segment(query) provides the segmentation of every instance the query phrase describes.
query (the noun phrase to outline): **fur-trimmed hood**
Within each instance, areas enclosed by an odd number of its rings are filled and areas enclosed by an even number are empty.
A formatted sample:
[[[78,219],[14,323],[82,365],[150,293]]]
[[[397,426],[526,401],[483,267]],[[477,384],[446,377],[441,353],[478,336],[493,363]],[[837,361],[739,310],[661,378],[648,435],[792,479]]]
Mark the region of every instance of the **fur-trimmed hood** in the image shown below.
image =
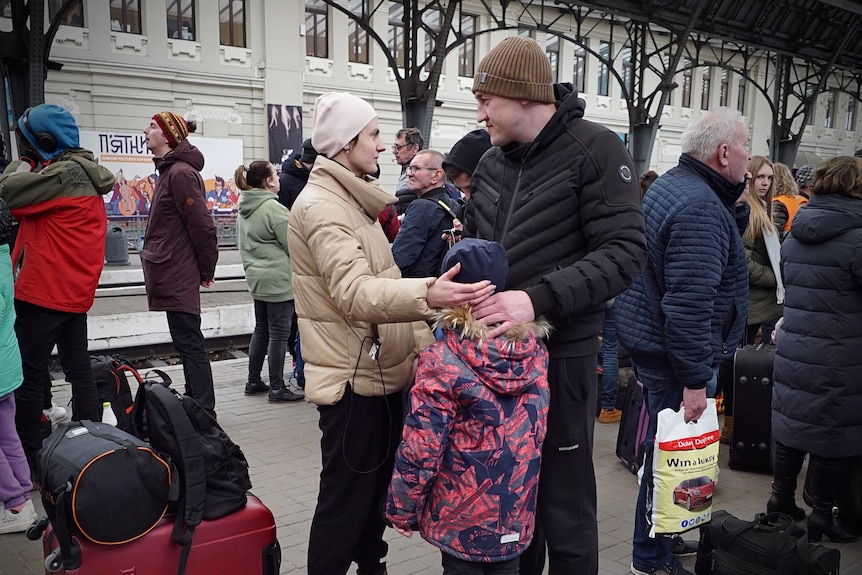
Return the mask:
[[[443,309],[434,315],[434,327],[459,332],[464,338],[478,340],[485,340],[489,327],[480,323],[473,318],[470,306],[461,306],[451,309]],[[515,326],[506,331],[502,337],[509,341],[521,340],[531,334],[540,339],[546,339],[552,331],[552,325],[542,316],[538,320]]]
[[[506,331],[503,335],[492,339],[487,339],[488,327],[481,324],[473,318],[469,306],[441,310],[435,317],[435,326],[443,330],[445,343],[464,363],[481,383],[500,393],[515,395],[522,393],[534,384],[531,374],[535,373],[536,363],[546,356],[540,351],[545,349],[541,339],[549,337],[551,326],[544,318],[515,326]]]

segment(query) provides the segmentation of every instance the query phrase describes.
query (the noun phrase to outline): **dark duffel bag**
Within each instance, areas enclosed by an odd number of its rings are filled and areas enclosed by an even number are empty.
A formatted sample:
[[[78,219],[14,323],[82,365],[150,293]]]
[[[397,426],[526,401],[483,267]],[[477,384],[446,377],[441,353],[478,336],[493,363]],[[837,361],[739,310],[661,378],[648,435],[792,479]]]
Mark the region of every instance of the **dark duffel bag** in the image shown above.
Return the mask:
[[[42,501],[59,543],[64,567],[68,570],[80,567],[80,549],[72,535],[80,535],[96,543],[110,545],[128,542],[143,536],[157,525],[179,494],[179,477],[172,463],[152,450],[145,442],[111,425],[85,420],[79,422],[63,423],[44,441],[40,456]]]
[[[840,552],[808,541],[805,530],[794,525],[791,516],[779,513],[759,514],[754,521],[741,520],[723,510],[713,511],[711,521],[700,528],[700,540],[695,568],[696,575],[839,575]]]

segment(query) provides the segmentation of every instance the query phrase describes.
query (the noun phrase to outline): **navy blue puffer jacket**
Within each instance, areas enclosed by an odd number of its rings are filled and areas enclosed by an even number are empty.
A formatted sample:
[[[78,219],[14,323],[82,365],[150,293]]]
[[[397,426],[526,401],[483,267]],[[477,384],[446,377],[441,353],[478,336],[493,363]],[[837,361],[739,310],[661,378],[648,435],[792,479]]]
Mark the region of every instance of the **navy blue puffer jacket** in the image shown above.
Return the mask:
[[[647,264],[634,285],[617,298],[618,321],[617,326],[620,341],[631,353],[633,360],[643,366],[672,369],[677,378],[691,389],[702,389],[712,377],[712,366],[729,357],[740,341],[746,320],[748,300],[748,275],[744,250],[734,214],[734,203],[742,191],[742,185],[732,183],[700,161],[684,153],[679,164],[653,183],[644,199],[648,249]]]
[[[772,424],[775,439],[785,445],[825,457],[862,457],[862,316],[862,200],[841,196],[812,196],[808,205],[800,210],[793,221],[793,228],[782,246],[782,270],[786,288],[784,320],[775,358]]]

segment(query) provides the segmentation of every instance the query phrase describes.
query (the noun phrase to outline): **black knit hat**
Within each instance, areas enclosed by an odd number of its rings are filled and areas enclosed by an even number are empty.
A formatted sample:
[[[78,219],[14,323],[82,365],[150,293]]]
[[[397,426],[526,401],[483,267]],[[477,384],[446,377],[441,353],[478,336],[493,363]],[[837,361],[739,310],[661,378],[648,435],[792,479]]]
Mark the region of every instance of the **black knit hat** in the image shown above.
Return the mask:
[[[451,167],[459,171],[472,175],[479,161],[484,153],[492,146],[488,132],[483,129],[477,129],[466,134],[453,145],[449,153],[443,163],[443,168]]]
[[[472,91],[515,99],[546,103],[554,103],[553,76],[549,60],[542,49],[533,39],[516,36],[512,36],[504,39],[482,59],[475,73]]]
[[[302,142],[301,149],[300,162],[307,164],[313,164],[315,161],[318,153],[312,145],[310,137]]]

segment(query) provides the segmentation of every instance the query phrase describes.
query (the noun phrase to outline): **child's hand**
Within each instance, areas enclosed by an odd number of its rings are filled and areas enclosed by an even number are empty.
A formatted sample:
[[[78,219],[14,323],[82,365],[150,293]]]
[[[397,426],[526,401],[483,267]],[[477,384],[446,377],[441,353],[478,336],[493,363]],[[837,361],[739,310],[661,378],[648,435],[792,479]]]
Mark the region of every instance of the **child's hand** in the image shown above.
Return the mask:
[[[407,527],[400,527],[396,525],[393,525],[393,529],[399,534],[408,538],[412,537],[413,532],[411,528]]]

